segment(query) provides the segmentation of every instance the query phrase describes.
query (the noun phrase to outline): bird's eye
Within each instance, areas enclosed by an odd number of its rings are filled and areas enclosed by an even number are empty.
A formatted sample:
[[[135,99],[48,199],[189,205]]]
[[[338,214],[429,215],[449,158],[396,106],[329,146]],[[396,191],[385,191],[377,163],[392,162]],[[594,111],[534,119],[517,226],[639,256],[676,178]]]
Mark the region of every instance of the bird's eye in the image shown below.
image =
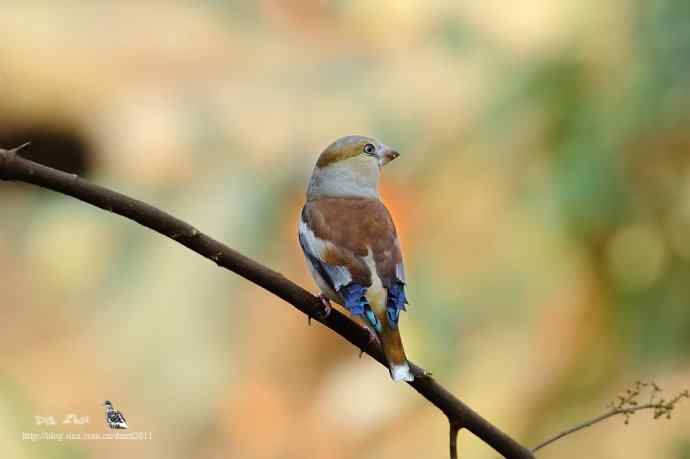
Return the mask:
[[[363,148],[363,152],[368,155],[374,155],[376,150],[374,145],[370,144],[366,144]]]

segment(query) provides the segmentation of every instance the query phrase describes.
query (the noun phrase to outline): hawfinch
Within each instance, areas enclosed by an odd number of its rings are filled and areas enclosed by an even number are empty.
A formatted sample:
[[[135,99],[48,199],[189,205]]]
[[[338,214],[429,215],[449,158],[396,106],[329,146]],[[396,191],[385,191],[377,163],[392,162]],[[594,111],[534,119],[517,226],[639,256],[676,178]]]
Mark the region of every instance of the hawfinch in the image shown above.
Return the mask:
[[[381,168],[399,156],[398,152],[373,139],[360,136],[348,136],[337,140],[321,153],[309,181],[306,204],[303,208],[299,225],[299,240],[312,276],[322,292],[321,298],[327,308],[330,300],[342,305],[354,315],[362,317],[365,323],[381,341],[392,379],[396,381],[410,381],[414,379],[406,358],[398,328],[400,311],[406,309],[405,278],[400,246],[393,220],[380,198],[378,188]]]

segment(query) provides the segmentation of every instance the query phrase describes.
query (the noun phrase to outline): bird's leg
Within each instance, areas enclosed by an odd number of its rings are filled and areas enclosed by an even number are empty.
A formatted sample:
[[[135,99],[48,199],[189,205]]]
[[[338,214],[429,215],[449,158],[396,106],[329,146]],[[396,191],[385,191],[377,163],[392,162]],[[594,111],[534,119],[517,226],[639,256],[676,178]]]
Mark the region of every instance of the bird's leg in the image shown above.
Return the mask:
[[[331,312],[332,308],[329,300],[324,294],[318,295],[318,297],[322,304],[323,308],[320,312],[320,316],[319,319],[323,320],[329,316]],[[312,315],[308,315],[308,323],[310,327],[311,325]]]

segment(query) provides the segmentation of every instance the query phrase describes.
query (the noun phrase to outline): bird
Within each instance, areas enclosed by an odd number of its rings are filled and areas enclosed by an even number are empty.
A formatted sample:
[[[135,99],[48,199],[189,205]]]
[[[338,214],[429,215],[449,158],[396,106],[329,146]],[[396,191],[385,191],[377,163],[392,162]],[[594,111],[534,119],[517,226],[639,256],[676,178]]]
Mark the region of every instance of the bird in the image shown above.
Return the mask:
[[[406,282],[400,243],[391,214],[381,200],[379,193],[380,172],[383,167],[400,156],[397,151],[374,139],[364,136],[353,135],[340,138],[328,146],[319,156],[308,184],[305,204],[302,210],[298,230],[299,239],[310,273],[321,292],[320,298],[324,306],[324,314],[329,315],[331,301],[344,306],[353,316],[360,317],[370,333],[370,339],[381,341],[391,378],[395,381],[414,381],[403,346],[399,330],[400,312],[406,310],[407,300],[405,292]]]
[[[120,411],[114,409],[111,401],[106,400],[103,405],[106,407],[106,411],[105,415],[108,426],[112,429],[127,429],[128,427],[127,423],[124,417]]]

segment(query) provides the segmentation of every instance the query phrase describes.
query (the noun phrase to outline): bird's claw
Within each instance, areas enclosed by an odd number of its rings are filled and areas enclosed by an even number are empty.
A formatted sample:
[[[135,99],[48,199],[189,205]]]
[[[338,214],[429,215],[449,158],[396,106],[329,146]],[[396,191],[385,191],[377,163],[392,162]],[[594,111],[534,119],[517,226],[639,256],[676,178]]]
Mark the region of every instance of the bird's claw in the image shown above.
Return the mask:
[[[329,316],[331,312],[332,308],[329,299],[322,294],[318,296],[318,297],[323,307],[319,314],[318,319],[323,320]],[[308,325],[311,326],[312,316],[308,314]]]

